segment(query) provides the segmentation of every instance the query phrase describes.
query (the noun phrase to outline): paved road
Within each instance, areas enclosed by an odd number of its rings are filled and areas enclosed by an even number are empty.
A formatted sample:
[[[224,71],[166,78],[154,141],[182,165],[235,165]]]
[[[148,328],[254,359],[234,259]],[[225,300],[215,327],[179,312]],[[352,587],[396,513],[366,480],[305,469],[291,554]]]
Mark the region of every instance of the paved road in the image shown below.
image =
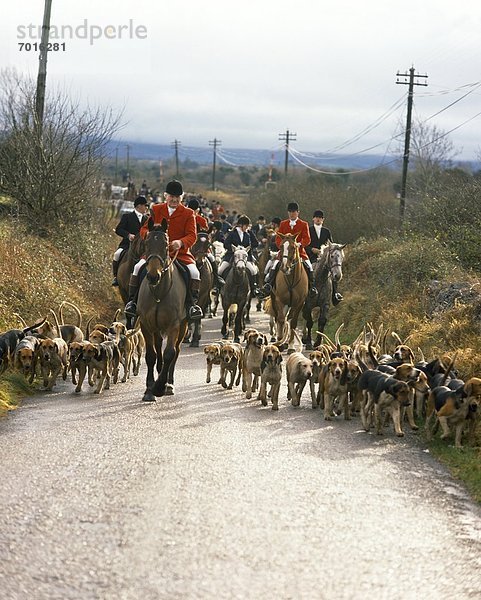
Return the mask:
[[[57,599],[321,599],[473,599],[481,596],[481,511],[430,456],[414,433],[399,441],[390,433],[380,438],[361,431],[359,420],[325,423],[305,396],[298,410],[287,405],[284,387],[278,413],[243,398],[240,390],[224,391],[216,383],[206,384],[203,349],[184,348],[178,367],[176,395],[148,405],[140,403],[145,374],[98,397],[87,391],[75,396],[71,384],[61,384],[55,393],[32,398],[0,424],[1,448],[0,599]],[[219,321],[208,321],[205,340],[218,337]],[[266,318],[255,315],[259,327],[267,330]]]

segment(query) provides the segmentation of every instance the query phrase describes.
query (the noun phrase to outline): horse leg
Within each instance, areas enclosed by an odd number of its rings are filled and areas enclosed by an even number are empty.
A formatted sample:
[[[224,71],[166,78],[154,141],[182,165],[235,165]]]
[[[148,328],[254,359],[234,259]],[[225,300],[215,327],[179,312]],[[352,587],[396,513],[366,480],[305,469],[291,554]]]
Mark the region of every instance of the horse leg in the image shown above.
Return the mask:
[[[174,376],[175,368],[180,352],[181,346],[181,342],[185,334],[188,324],[186,322],[181,324],[178,337],[175,343],[175,356],[170,365],[167,376],[167,382],[165,390],[165,395],[174,395]]]
[[[152,388],[154,384],[154,366],[157,357],[154,345],[153,335],[141,329],[145,340],[145,359],[147,367],[146,388],[142,400],[147,402],[151,402],[155,401],[155,396],[152,391]]]
[[[228,308],[224,308],[224,310],[222,320],[222,326],[221,330],[222,338],[224,339],[228,339],[228,321],[229,319]]]
[[[303,317],[305,321],[306,332],[302,340],[305,345],[306,350],[313,350],[312,339],[312,328],[313,324],[312,315],[312,310],[308,302],[306,302],[303,307],[303,312],[302,310]]]
[[[319,315],[317,323],[317,331],[319,332],[316,337],[315,346],[319,346],[322,342],[322,339],[320,333],[323,333],[326,325],[327,321],[328,312],[329,308],[325,306],[322,306]]]
[[[243,306],[239,305],[235,316],[234,329],[234,343],[240,343],[240,336],[244,328],[244,315],[245,305]]]
[[[295,330],[297,326],[298,318],[298,312],[295,312],[289,319],[291,331],[289,340],[287,354],[291,354],[296,351],[295,350],[294,346],[295,334]]]
[[[153,394],[158,397],[166,395],[166,388],[169,377],[169,374],[171,367],[175,367],[175,362],[178,355],[175,344],[178,340],[180,331],[179,332],[179,327],[177,327],[169,333],[167,340],[165,349],[163,353],[163,362],[161,371],[152,388]],[[172,388],[169,394],[170,396],[173,392],[173,383],[171,383]],[[173,380],[173,375],[170,376]]]
[[[163,363],[163,353],[162,351],[163,339],[161,335],[155,332],[154,337],[154,341],[155,349],[157,356],[156,369],[158,374],[162,371]]]
[[[193,325],[192,340],[190,343],[190,347],[195,347],[195,348],[199,347],[199,341],[201,338],[200,329],[201,331],[201,320],[197,320]]]

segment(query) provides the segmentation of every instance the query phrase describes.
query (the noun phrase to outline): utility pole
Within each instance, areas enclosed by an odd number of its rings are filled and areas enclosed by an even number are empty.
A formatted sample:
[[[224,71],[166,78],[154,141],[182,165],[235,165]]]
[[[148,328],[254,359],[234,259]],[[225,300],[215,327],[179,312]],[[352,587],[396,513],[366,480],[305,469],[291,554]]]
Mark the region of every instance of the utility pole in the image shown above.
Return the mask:
[[[175,150],[175,154],[176,174],[177,179],[179,176],[179,164],[178,149],[181,144],[181,142],[176,139],[175,141],[171,143],[171,148],[172,146]]]
[[[117,184],[118,172],[118,145],[115,150],[115,184]]]
[[[48,46],[50,23],[51,6],[52,0],[45,0],[44,13],[40,48],[39,63],[39,67],[37,79],[37,83],[35,105],[37,122],[40,132],[42,131],[45,99],[46,81]]]
[[[130,158],[129,154],[130,150],[130,146],[128,143],[126,146],[126,157],[127,169],[127,173],[130,179]]]
[[[281,141],[285,141],[285,176],[287,176],[288,165],[289,149],[289,141],[291,140],[295,141],[296,139],[297,133],[291,134],[293,133],[290,133],[288,129],[287,129],[285,134],[279,134],[279,140]]]
[[[213,139],[215,140],[209,141],[209,145],[214,147],[213,148],[213,171],[212,186],[212,190],[215,191],[215,179],[216,159],[216,154],[217,146],[220,146],[222,142],[216,138]]]
[[[427,75],[415,75],[415,71],[414,67],[410,67],[409,73],[397,73],[397,77],[396,84],[409,85],[408,91],[407,114],[403,160],[400,206],[400,223],[402,223],[404,219],[405,208],[406,190],[407,176],[409,159],[412,113],[414,85],[423,86],[427,86],[427,83],[416,81],[413,80],[416,78],[427,78]],[[399,80],[400,76],[403,80]]]

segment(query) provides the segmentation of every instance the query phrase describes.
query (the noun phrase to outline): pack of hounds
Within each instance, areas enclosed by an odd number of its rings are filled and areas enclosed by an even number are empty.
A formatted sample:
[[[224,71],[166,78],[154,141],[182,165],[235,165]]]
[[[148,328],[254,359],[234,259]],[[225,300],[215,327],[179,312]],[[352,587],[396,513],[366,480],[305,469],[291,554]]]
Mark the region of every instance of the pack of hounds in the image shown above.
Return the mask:
[[[349,420],[354,416],[359,416],[366,433],[373,429],[380,436],[391,421],[396,436],[403,437],[405,420],[413,431],[418,430],[418,422],[424,421],[426,435],[429,441],[441,426],[441,439],[449,438],[454,430],[455,447],[462,447],[462,435],[473,436],[481,397],[481,378],[472,377],[466,381],[459,379],[455,367],[456,354],[437,357],[428,362],[419,348],[420,359],[416,361],[414,351],[394,331],[391,335],[396,342],[391,354],[386,353],[387,334],[382,325],[376,333],[371,326],[366,327],[352,344],[348,345],[338,342],[342,324],[336,333],[334,342],[322,333],[324,343],[306,355],[300,349],[283,357],[282,352],[288,331],[280,342],[269,343],[265,334],[253,328],[245,331],[243,344],[221,341],[211,343],[204,347],[207,369],[206,382],[211,383],[213,366],[218,364],[220,371],[218,383],[228,390],[242,383],[242,390],[248,400],[257,392],[257,398],[264,407],[270,402],[273,410],[279,410],[279,394],[283,377],[287,386],[287,400],[295,407],[299,407],[304,389],[309,388],[312,408],[321,409],[325,420],[332,421],[340,417]]]
[[[481,378],[472,377],[466,381],[459,379],[455,368],[456,354],[439,356],[427,362],[418,347],[420,359],[416,361],[413,349],[394,332],[390,334],[396,342],[391,354],[387,353],[387,334],[382,325],[376,333],[372,327],[367,325],[351,345],[340,344],[341,324],[333,341],[322,333],[323,343],[309,353],[303,354],[301,343],[298,351],[282,356],[290,331],[287,323],[281,340],[269,343],[266,335],[253,327],[245,331],[243,344],[222,340],[204,346],[207,370],[206,383],[211,383],[213,366],[219,366],[220,372],[218,382],[225,390],[241,385],[247,399],[252,399],[254,393],[263,406],[272,405],[272,410],[278,410],[281,385],[284,377],[287,385],[287,401],[298,408],[304,389],[309,388],[312,408],[322,410],[324,419],[330,421],[342,417],[347,420],[359,416],[367,433],[373,428],[380,435],[391,421],[396,436],[404,437],[403,425],[406,421],[413,431],[423,419],[427,438],[431,439],[440,425],[442,440],[454,435],[455,447],[461,447],[463,435],[472,436],[475,430],[481,396]],[[0,374],[7,369],[19,370],[31,384],[36,377],[47,391],[52,391],[58,377],[66,380],[69,373],[76,392],[81,392],[85,379],[98,395],[112,383],[125,382],[132,375],[138,375],[145,344],[139,326],[129,330],[118,320],[119,310],[110,325],[87,323],[85,336],[81,328],[82,318],[78,307],[64,300],[56,313],[51,309],[52,319],[45,318],[29,326],[0,333]],[[77,314],[77,324],[64,324],[64,310],[67,305]]]
[[[36,378],[40,380],[47,391],[52,391],[59,376],[66,380],[69,373],[76,392],[81,392],[86,376],[89,385],[98,394],[119,381],[121,368],[123,369],[121,382],[127,381],[131,374],[138,375],[145,344],[143,336],[139,328],[127,330],[125,325],[118,320],[120,309],[116,314],[113,321],[109,326],[98,323],[92,326],[91,320],[87,323],[85,336],[81,328],[81,313],[74,304],[65,301],[60,304],[58,314],[51,309],[51,320],[45,318],[28,327],[19,315],[15,315],[24,326],[22,329],[12,329],[0,334],[0,373],[10,368],[21,372],[30,384]],[[77,315],[77,324],[64,324],[64,308],[69,305]]]

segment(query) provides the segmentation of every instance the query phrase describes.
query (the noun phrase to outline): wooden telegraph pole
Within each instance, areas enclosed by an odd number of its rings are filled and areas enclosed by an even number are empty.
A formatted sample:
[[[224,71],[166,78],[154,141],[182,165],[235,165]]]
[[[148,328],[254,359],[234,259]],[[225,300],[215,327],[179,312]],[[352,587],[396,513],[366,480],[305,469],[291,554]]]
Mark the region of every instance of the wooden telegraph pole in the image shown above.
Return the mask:
[[[48,46],[50,25],[51,5],[53,0],[45,0],[44,14],[40,47],[39,64],[35,102],[35,106],[37,122],[40,132],[42,131],[43,123],[45,99]]]
[[[179,147],[182,143],[176,139],[171,143],[171,147],[174,148],[175,154],[176,173],[176,177],[179,178],[179,158],[178,151]]]
[[[287,129],[285,134],[279,134],[279,140],[281,141],[285,141],[285,176],[287,176],[288,167],[289,149],[289,141],[291,140],[295,141],[296,139],[297,133],[291,134],[293,133],[290,133],[288,129]]]
[[[213,148],[213,169],[212,186],[212,190],[215,191],[215,180],[216,160],[216,156],[217,146],[220,146],[222,142],[216,138],[213,139],[215,140],[209,141],[209,145],[214,147]]]
[[[408,166],[409,160],[412,112],[414,88],[415,85],[422,86],[427,86],[427,83],[416,81],[413,80],[416,78],[427,78],[427,75],[415,75],[415,70],[412,66],[408,73],[401,74],[398,71],[397,76],[396,84],[409,85],[408,91],[407,114],[403,161],[400,207],[400,223],[402,223],[404,219],[405,207],[406,189]],[[403,80],[399,80],[400,76]]]

